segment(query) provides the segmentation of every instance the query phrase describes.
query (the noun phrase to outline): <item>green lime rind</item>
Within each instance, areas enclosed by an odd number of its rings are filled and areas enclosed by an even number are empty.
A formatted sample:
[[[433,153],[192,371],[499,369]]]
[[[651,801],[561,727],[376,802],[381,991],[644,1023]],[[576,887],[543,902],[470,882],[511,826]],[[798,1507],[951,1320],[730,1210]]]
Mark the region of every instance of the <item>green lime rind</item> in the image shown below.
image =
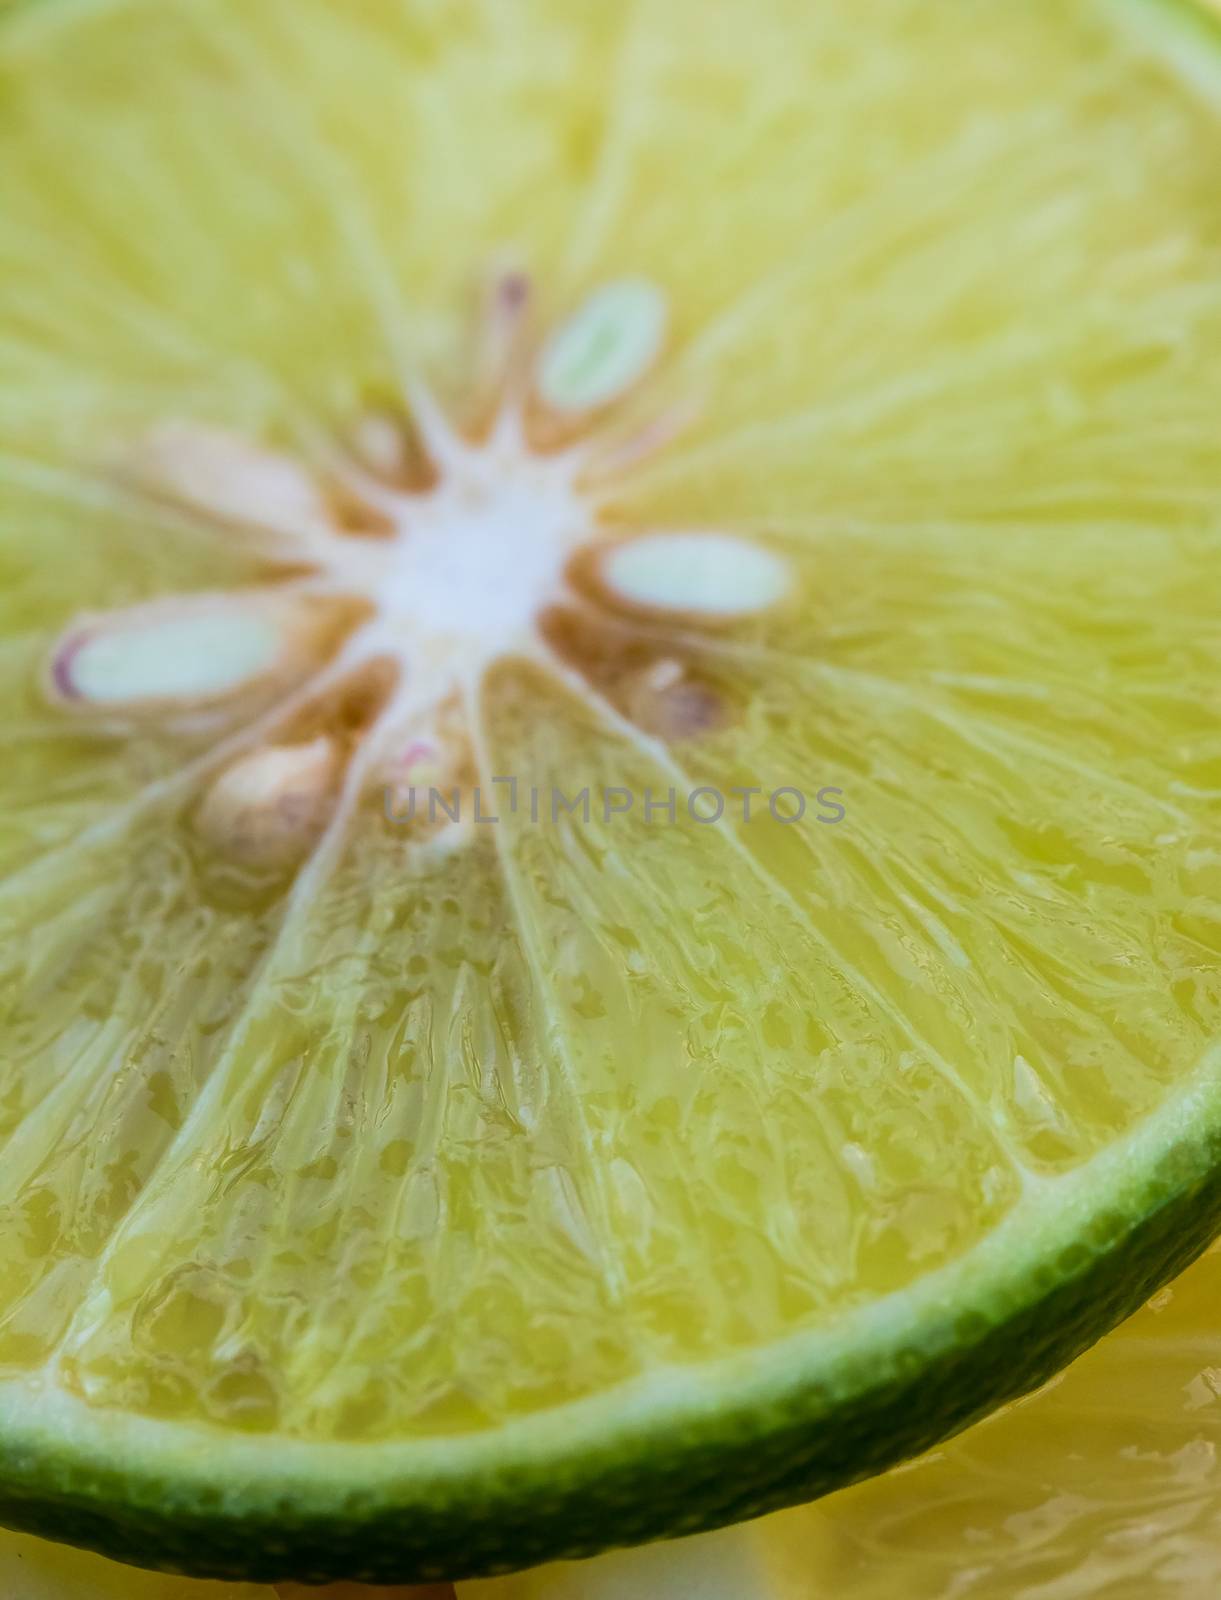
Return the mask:
[[[1115,1149],[1032,1195],[975,1251],[901,1295],[887,1297],[826,1330],[791,1339],[769,1350],[667,1374],[483,1434],[369,1446],[300,1442],[134,1419],[0,1385],[0,1521],[137,1564],[227,1578],[396,1581],[470,1577],[713,1527],[804,1501],[890,1467],[953,1434],[997,1406],[1037,1387],[1135,1309],[1206,1247],[1221,1225],[1221,1054],[1215,1052],[1208,1078]]]
[[[406,1581],[475,1576],[723,1524],[811,1498],[893,1466],[1042,1383],[1137,1307],[1203,1250],[1221,1226],[1221,1063],[1216,1054],[1206,1077],[1128,1140],[1075,1174],[1033,1195],[979,1248],[902,1295],[888,1297],[841,1322],[762,1352],[673,1372],[488,1433],[364,1447],[242,1435],[91,1411],[47,1388],[0,1383],[0,1522],[139,1564],[217,1577]],[[1215,19],[1178,0],[1110,0],[1131,14],[1183,78],[1221,103],[1221,29]],[[0,2],[0,20],[25,18],[43,1]]]

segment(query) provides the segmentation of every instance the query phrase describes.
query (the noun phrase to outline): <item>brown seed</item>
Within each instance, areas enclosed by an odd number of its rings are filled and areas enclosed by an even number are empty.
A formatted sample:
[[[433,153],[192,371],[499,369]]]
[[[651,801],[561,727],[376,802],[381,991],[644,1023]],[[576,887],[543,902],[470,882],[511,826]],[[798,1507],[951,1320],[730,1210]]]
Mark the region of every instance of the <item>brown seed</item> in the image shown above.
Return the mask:
[[[712,685],[694,676],[676,660],[667,657],[629,679],[624,700],[627,714],[644,730],[670,743],[713,731],[725,724],[728,714],[724,698]]]
[[[199,809],[195,822],[199,832],[215,850],[235,861],[255,867],[281,867],[303,857],[324,826],[338,773],[339,753],[335,742],[324,734],[304,744],[265,747],[239,759],[216,779]]]

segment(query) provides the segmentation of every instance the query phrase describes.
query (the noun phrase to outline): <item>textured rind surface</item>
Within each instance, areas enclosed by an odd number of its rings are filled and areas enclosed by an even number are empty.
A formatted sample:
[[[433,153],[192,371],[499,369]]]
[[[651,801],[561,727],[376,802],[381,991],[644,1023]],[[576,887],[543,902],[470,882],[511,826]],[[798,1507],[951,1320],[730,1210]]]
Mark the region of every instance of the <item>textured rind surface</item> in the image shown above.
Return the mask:
[[[805,1501],[886,1469],[957,1432],[990,1410],[1037,1387],[1135,1309],[1204,1250],[1221,1226],[1221,1128],[1213,1120],[1167,1150],[1143,1184],[1125,1194],[1125,1217],[1098,1218],[1093,1240],[1014,1282],[1009,1293],[983,1304],[960,1300],[905,1331],[887,1362],[840,1358],[821,1373],[795,1369],[791,1385],[773,1382],[767,1402],[728,1393],[715,1411],[677,1428],[661,1413],[606,1445],[595,1440],[524,1464],[493,1458],[459,1485],[414,1475],[406,1487],[388,1473],[365,1485],[338,1477],[305,1479],[263,1471],[244,1482],[222,1453],[212,1486],[160,1478],[145,1461],[90,1461],[48,1441],[44,1449],[10,1445],[0,1451],[0,1519],[14,1527],[92,1548],[120,1560],[216,1578],[397,1581],[486,1575],[623,1544],[700,1531]]]
[[[49,1438],[36,1444],[0,1434],[0,1523],[143,1566],[227,1579],[401,1582],[480,1576],[556,1559],[593,1555],[607,1547],[702,1531],[815,1498],[887,1469],[960,1431],[998,1406],[1034,1390],[1111,1329],[1196,1258],[1221,1230],[1221,1118],[1215,1117],[1167,1152],[1139,1188],[1126,1194],[1124,1215],[1098,1218],[1094,1241],[1015,1276],[1006,1293],[976,1302],[957,1296],[941,1316],[904,1329],[887,1360],[840,1359],[818,1372],[795,1360],[791,1385],[773,1384],[768,1402],[728,1392],[716,1411],[676,1429],[662,1410],[656,1421],[530,1463],[494,1461],[456,1486],[413,1474],[405,1486],[387,1472],[365,1485],[348,1478],[237,1471],[223,1443],[208,1484],[156,1472],[143,1458],[98,1460]],[[1221,47],[1221,23],[1190,0],[1116,0],[1136,11],[1174,15],[1178,27],[1192,27],[1201,48]],[[0,22],[28,13],[51,0],[0,0]]]

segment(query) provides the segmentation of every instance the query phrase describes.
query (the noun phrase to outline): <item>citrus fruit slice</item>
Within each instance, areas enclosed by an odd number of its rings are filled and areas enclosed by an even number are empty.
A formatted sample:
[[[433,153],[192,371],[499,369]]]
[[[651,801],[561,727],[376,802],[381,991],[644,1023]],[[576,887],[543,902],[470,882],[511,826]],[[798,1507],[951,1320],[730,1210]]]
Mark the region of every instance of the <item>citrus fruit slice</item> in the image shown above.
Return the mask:
[[[574,1563],[557,1563],[510,1577],[458,1585],[458,1600],[632,1600],[643,1594],[673,1600],[828,1600],[890,1600],[895,1595],[928,1600],[1205,1600],[1221,1587],[1221,1334],[1216,1311],[1221,1275],[1221,1245],[1042,1390],[984,1420],[937,1450],[838,1494],[734,1528]]]
[[[904,1594],[915,1600],[939,1600],[949,1592],[970,1600],[1033,1596],[1048,1600],[1196,1600],[1221,1587],[1221,1330],[1217,1314],[1221,1252],[1217,1248],[1039,1393],[992,1417],[915,1463],[811,1507],[767,1519],[778,1600],[786,1600],[785,1570],[796,1576],[802,1547],[818,1549],[819,1589],[861,1600],[889,1600],[886,1567],[902,1562]]]
[[[139,1561],[240,1578],[452,1578],[739,1519],[878,1471],[1046,1378],[1204,1246],[1221,1209],[1221,750],[1217,737],[1217,261],[1215,112],[1174,63],[1212,49],[1167,10],[1134,33],[1109,9],[734,0],[724,6],[382,5],[49,2],[13,12],[0,34],[3,680],[9,753],[0,776],[3,948],[0,1518]]]
[[[1221,1506],[1216,1459],[1221,1444],[1221,1335],[1215,1311],[1221,1274],[1221,1245],[1207,1256],[1036,1395],[1003,1410],[919,1461],[813,1504],[715,1533],[457,1586],[456,1600],[710,1600],[727,1593],[732,1600],[888,1600],[897,1592],[916,1600],[941,1600],[948,1594],[999,1600],[1027,1600],[1031,1593],[1063,1600],[1180,1600],[1214,1594],[1221,1583]],[[24,1535],[0,1534],[0,1591],[13,1600],[310,1600],[455,1600],[453,1589],[369,1590],[343,1585],[303,1593],[296,1585],[225,1585],[145,1573]]]

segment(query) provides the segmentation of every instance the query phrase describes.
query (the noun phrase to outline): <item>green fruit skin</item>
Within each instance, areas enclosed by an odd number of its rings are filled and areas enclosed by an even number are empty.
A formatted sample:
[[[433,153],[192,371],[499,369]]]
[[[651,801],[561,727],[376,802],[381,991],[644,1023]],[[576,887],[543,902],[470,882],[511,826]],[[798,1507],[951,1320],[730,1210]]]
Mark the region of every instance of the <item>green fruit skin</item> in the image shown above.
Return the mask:
[[[1213,1124],[1170,1146],[1120,1217],[1013,1288],[1011,1295],[928,1320],[918,1339],[884,1363],[848,1356],[814,1382],[804,1375],[760,1406],[728,1395],[724,1407],[676,1428],[642,1422],[609,1445],[595,1441],[539,1462],[490,1465],[460,1484],[381,1479],[375,1484],[242,1482],[231,1473],[213,1488],[162,1480],[138,1464],[88,1462],[61,1451],[0,1448],[0,1522],[136,1564],[221,1579],[404,1582],[489,1575],[551,1560],[593,1555],[609,1547],[705,1530],[815,1498],[904,1461],[1041,1384],[1139,1306],[1204,1250],[1221,1227],[1221,1128]]]
[[[895,1466],[954,1435],[1000,1406],[1035,1390],[1134,1311],[1203,1252],[1221,1230],[1221,1117],[1166,1153],[1143,1187],[1148,1209],[1135,1208],[1006,1295],[946,1316],[885,1362],[841,1361],[819,1381],[800,1380],[763,1406],[731,1400],[715,1414],[681,1427],[621,1433],[611,1447],[594,1443],[537,1465],[490,1468],[460,1484],[412,1482],[399,1490],[388,1476],[369,1486],[274,1484],[227,1473],[214,1489],[160,1477],[137,1464],[108,1464],[0,1438],[0,1524],[136,1565],[205,1578],[256,1581],[407,1583],[489,1576],[554,1560],[592,1556],[614,1547],[703,1531],[811,1500]],[[1156,15],[1194,33],[1200,49],[1221,50],[1221,19],[1198,0],[1112,0],[1116,7]],[[1,21],[53,0],[0,0]]]

